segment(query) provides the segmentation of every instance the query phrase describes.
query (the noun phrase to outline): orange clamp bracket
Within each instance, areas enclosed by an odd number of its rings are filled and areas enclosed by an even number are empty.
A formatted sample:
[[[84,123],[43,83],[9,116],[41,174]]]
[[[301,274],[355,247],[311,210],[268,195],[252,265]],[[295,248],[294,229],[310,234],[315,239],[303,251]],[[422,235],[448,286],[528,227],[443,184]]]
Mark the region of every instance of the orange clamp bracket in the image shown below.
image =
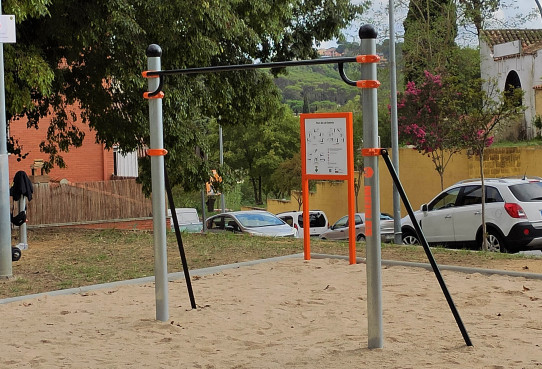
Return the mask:
[[[147,155],[150,156],[164,156],[169,152],[165,149],[147,149],[146,152]]]
[[[157,94],[152,96],[150,96],[151,92],[145,92],[143,93],[143,97],[146,99],[155,99],[162,98],[166,95],[163,94],[165,93],[161,91]]]
[[[377,80],[358,80],[360,81],[356,81],[356,86],[359,88],[377,88],[382,84]]]
[[[144,71],[141,73],[144,78],[159,78],[159,77],[158,73],[157,75],[148,75],[149,72],[155,72],[153,71]]]
[[[356,58],[356,62],[359,63],[377,63],[381,60],[380,56],[376,55],[357,55]]]
[[[362,151],[362,156],[377,156],[381,155],[382,148],[363,148]]]

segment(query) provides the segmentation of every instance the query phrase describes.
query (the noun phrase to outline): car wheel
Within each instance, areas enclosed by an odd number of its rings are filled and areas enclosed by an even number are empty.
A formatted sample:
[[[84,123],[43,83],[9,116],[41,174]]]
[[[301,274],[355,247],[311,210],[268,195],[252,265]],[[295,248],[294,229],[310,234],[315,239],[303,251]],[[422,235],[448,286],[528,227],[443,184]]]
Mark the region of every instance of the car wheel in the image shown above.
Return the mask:
[[[404,232],[403,235],[403,244],[408,245],[419,245],[420,243],[417,236],[414,233],[410,232]]]
[[[363,234],[359,234],[358,236],[357,234],[356,241],[366,241],[366,239],[364,235]]]
[[[488,251],[493,252],[503,252],[503,253],[507,252],[506,246],[503,240],[499,234],[495,231],[491,229],[487,231]]]

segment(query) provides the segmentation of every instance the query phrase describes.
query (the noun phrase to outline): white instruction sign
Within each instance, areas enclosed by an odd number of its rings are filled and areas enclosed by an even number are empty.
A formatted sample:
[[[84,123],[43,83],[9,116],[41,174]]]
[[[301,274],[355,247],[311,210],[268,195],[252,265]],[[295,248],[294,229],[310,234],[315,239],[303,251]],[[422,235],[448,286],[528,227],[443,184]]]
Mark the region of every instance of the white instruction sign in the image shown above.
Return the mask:
[[[347,175],[347,145],[346,118],[340,117],[328,117],[326,118],[315,118],[305,119],[306,174],[325,175]]]
[[[15,43],[16,41],[15,15],[0,15],[0,43]]]

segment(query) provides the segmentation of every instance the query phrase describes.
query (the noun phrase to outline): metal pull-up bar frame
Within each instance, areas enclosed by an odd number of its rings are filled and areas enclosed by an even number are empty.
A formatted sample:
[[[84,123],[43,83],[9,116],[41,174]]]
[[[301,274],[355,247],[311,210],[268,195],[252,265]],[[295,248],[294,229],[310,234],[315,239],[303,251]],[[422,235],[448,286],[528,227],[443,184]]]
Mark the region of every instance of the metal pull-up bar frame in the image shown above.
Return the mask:
[[[353,57],[328,58],[253,64],[216,66],[183,69],[161,70],[161,47],[155,44],[150,45],[145,52],[148,58],[147,71],[142,72],[143,77],[148,79],[148,90],[142,96],[149,100],[150,139],[150,149],[157,152],[163,149],[162,97],[163,99],[164,76],[182,74],[214,73],[258,69],[282,68],[296,66],[327,64],[337,64],[341,78],[349,85],[363,89],[363,107],[367,106],[367,112],[364,116],[364,125],[371,125],[369,136],[377,138],[376,88],[381,84],[376,78],[376,65],[381,59],[376,53],[376,33],[372,26],[362,26],[360,32],[362,51],[367,50],[366,54]],[[155,274],[156,314],[157,320],[165,321],[169,319],[167,279],[167,270],[165,202],[164,155],[151,156],[153,219]],[[382,326],[380,244],[380,225],[379,216],[375,215],[371,226],[372,230],[367,238],[367,248],[375,258],[367,258],[367,278],[371,285],[368,293],[369,348],[381,348],[383,343]],[[370,157],[365,165],[373,167],[375,176],[367,182],[365,188],[375,188],[370,192],[375,199],[370,201],[372,214],[380,214],[378,184],[378,163],[373,163]],[[370,67],[362,68],[362,77],[365,69],[366,80],[352,81],[345,75],[344,64],[351,62],[359,63]],[[376,139],[366,139],[365,145],[372,147],[377,145]]]
[[[166,70],[162,71],[160,66],[161,48],[154,44],[147,47],[148,70],[141,73],[144,77],[149,79],[148,90],[143,96],[149,101],[150,139],[150,152],[155,153],[151,158],[153,221],[155,272],[156,320],[165,321],[169,320],[168,305],[165,201],[164,156],[167,152],[163,148],[162,104],[164,79],[166,75],[212,73],[253,69],[278,68],[318,64],[338,64],[340,76],[346,83],[363,89],[362,104],[364,110],[363,121],[365,181],[364,192],[366,202],[365,207],[367,225],[370,229],[366,238],[368,344],[369,348],[383,348],[381,258],[379,172],[377,155],[384,153],[378,148],[378,115],[376,90],[381,84],[376,78],[376,64],[380,59],[376,54],[376,32],[372,26],[366,25],[360,28],[359,33],[361,40],[361,51],[367,54],[354,57],[328,58],[308,60],[238,65],[214,66],[183,69]],[[353,62],[362,64],[361,72],[362,80],[352,81],[344,73],[344,63]],[[472,345],[453,303],[450,304],[467,345]],[[442,285],[443,281],[437,267],[436,275]],[[447,298],[450,303],[452,298],[445,292]],[[433,260],[432,265],[435,270],[436,264]],[[389,167],[392,176],[394,171]],[[387,150],[384,156],[387,160]]]

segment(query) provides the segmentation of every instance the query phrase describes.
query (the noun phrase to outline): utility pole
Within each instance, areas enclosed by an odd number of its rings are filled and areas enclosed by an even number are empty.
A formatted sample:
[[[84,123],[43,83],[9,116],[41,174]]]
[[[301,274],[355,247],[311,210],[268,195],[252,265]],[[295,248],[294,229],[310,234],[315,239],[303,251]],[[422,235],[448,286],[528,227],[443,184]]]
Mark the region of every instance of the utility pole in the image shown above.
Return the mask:
[[[7,129],[5,99],[4,67],[3,42],[0,42],[0,278],[8,278],[12,276],[12,262],[11,239],[11,228],[9,184],[9,167],[7,145]],[[2,14],[2,5],[0,0],[0,17]]]
[[[220,165],[221,169],[223,165],[224,164],[223,151],[223,142],[222,127],[223,126],[219,125],[219,137]],[[224,213],[225,211],[225,200],[223,191],[223,187],[220,194],[221,206],[221,212]]]
[[[392,159],[392,163],[395,168],[398,178],[399,176],[399,155],[398,132],[397,105],[397,92],[396,69],[395,40],[395,24],[393,0],[389,0],[389,27],[390,37],[389,48],[390,60],[389,64],[390,68],[390,87],[391,127]],[[393,205],[394,229],[394,244],[402,244],[401,220],[400,195],[394,182],[392,195]]]

